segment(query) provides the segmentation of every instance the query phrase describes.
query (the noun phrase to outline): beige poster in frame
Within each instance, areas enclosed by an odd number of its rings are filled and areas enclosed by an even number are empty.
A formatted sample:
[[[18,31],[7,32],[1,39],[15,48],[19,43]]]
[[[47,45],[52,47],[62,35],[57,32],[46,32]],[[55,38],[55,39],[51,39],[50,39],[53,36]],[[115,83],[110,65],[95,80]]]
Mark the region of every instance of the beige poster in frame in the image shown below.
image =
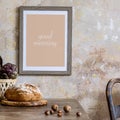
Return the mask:
[[[19,50],[19,74],[34,75],[70,75],[71,73],[71,58],[72,46],[71,48],[72,42],[72,7],[41,7],[25,6],[21,6],[20,9],[20,29]]]

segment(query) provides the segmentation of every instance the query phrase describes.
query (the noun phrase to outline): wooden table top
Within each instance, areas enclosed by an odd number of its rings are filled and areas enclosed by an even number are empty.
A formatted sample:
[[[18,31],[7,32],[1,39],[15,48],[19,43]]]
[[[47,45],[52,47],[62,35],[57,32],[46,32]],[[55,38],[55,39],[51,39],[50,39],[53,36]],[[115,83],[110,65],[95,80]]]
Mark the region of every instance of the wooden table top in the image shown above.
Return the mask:
[[[90,120],[88,116],[84,111],[80,104],[79,104],[77,100],[73,99],[48,99],[48,104],[46,106],[30,107],[18,107],[4,106],[0,105],[0,120]],[[47,116],[43,113],[47,110],[50,110],[51,109],[51,105],[52,105],[55,104],[59,105],[60,110],[62,110],[64,105],[70,105],[71,107],[72,108],[70,113],[63,113],[62,117],[58,117],[57,114],[49,115]],[[77,113],[79,110],[82,114],[81,117],[77,117],[76,115],[76,111]]]

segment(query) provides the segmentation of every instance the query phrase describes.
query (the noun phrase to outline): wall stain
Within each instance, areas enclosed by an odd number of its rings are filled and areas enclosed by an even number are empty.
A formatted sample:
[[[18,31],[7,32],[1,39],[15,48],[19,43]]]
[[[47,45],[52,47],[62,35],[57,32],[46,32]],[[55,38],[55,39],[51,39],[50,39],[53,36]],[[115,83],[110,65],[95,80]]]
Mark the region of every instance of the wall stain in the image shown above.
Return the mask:
[[[77,98],[91,117],[92,119],[96,120],[103,120],[108,119],[108,112],[105,94],[105,88],[107,83],[109,79],[108,74],[112,74],[112,73],[120,71],[120,62],[114,59],[110,59],[111,57],[108,53],[106,49],[101,47],[102,48],[97,48],[95,47],[89,51],[88,55],[86,55],[86,59],[82,60],[82,55],[78,53],[79,47],[78,49],[76,48],[74,52],[76,52],[75,54],[79,59],[80,57],[82,61],[80,64],[79,60],[75,63],[74,63],[76,67],[74,68],[77,73],[76,74],[76,79],[78,95],[76,96]],[[84,101],[88,101],[89,98],[93,100],[95,102],[90,104],[89,103],[87,107],[86,105],[88,103]],[[95,114],[93,114],[93,111],[96,111]],[[99,116],[99,117],[95,117],[95,116]],[[100,117],[101,115],[103,117]],[[102,104],[101,102],[102,100]],[[103,112],[104,110],[104,114]]]

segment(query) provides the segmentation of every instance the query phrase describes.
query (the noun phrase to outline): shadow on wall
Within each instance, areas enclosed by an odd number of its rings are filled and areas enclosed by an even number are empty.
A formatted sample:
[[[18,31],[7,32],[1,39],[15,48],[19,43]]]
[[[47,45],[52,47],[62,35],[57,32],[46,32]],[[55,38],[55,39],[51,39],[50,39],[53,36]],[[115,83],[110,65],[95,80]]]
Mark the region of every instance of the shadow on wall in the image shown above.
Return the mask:
[[[100,93],[96,104],[94,107],[95,108],[88,108],[91,109],[95,109],[90,112],[89,113],[90,118],[93,120],[110,120],[110,118],[108,106],[106,97],[106,93]],[[112,93],[113,101],[115,105],[120,105],[120,88],[119,90],[120,85],[119,83],[119,85],[115,85],[115,87],[113,89]]]
[[[110,120],[108,107],[106,98],[106,94],[104,93],[100,93],[96,104],[95,104],[94,108],[88,108],[91,109],[95,109],[90,112],[89,113],[90,118],[93,120]]]
[[[16,64],[19,65],[19,60],[18,62],[19,55],[18,57],[19,53],[19,31],[20,27],[19,29],[19,24],[20,20],[19,22],[20,14],[19,15],[19,10],[18,6],[15,10],[16,12],[15,19],[16,17],[16,21],[15,25],[16,23],[15,32],[17,33],[15,33],[16,47]]]
[[[113,88],[112,92],[113,100],[114,104],[116,105],[120,105],[120,83],[118,83],[114,85]]]

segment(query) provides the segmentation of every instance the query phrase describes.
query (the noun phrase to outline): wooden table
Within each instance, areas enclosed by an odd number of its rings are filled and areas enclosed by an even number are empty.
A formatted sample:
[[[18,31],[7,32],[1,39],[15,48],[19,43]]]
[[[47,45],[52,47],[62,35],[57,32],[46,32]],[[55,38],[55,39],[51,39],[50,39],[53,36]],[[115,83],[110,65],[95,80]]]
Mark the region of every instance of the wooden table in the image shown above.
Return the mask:
[[[88,116],[84,111],[80,104],[79,104],[77,100],[71,99],[48,99],[48,103],[47,106],[30,107],[18,107],[4,106],[0,105],[0,120],[90,120]],[[73,108],[72,109],[70,113],[64,113],[62,117],[57,117],[57,114],[49,115],[47,116],[43,113],[47,110],[50,110],[51,109],[51,105],[53,105],[54,104],[58,104],[61,110],[62,110],[62,109],[64,105],[69,105]],[[76,112],[79,111],[82,113],[81,117],[76,117]]]

